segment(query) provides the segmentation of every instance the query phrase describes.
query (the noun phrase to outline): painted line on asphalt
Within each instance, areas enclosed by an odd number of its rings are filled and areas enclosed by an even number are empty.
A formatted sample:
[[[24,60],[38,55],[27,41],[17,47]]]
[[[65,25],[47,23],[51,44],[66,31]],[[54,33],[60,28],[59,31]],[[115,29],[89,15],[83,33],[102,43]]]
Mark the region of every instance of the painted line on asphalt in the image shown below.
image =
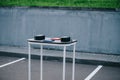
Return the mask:
[[[104,66],[100,65],[99,65],[96,69],[87,76],[84,80],[90,80],[100,69]]]
[[[19,59],[14,61],[1,65],[0,64],[0,68],[10,65],[23,60],[27,58],[21,58]]]

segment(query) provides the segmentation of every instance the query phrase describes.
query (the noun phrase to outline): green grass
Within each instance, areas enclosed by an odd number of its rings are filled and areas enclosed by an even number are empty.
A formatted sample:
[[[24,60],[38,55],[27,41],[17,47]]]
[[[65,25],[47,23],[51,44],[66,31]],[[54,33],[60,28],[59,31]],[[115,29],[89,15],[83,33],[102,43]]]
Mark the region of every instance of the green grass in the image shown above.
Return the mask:
[[[120,0],[0,0],[0,6],[52,6],[67,7],[83,7],[98,8],[120,8]]]

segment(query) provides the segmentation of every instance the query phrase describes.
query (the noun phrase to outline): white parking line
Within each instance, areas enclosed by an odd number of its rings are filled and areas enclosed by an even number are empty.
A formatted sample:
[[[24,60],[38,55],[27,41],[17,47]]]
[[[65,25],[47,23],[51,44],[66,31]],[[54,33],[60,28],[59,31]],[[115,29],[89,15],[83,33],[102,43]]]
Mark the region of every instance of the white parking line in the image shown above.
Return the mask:
[[[100,69],[104,66],[100,65],[99,65],[96,69],[87,76],[84,80],[90,80]]]
[[[19,59],[14,61],[1,65],[0,64],[0,68],[13,64],[20,61],[24,60],[26,58],[21,58]]]

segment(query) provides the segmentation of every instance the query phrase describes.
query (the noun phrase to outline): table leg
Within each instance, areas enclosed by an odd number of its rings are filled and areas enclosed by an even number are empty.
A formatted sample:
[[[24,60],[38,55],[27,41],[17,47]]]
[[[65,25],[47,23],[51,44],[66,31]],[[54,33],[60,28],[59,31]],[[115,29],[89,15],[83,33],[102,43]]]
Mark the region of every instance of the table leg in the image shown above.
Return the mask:
[[[73,47],[73,61],[72,74],[72,80],[76,79],[75,78],[75,48],[76,44],[74,44]]]
[[[29,42],[28,45],[28,80],[31,80],[31,47]]]
[[[64,46],[63,53],[63,80],[65,80],[65,69],[66,57],[66,46]]]
[[[40,80],[43,80],[43,45],[41,45],[40,48],[40,60],[41,58],[40,65]]]

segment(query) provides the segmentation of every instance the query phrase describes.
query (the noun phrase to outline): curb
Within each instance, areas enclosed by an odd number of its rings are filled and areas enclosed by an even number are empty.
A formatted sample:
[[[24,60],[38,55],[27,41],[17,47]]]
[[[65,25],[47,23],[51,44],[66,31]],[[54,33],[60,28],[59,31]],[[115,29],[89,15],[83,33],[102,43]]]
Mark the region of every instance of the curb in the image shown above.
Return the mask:
[[[120,63],[116,62],[103,61],[97,60],[81,59],[76,59],[75,63],[80,64],[84,64],[97,65],[111,66],[114,67],[120,67]],[[0,51],[0,56],[4,56],[13,57],[21,57],[19,58],[24,57],[28,59],[28,55],[26,54],[22,54],[18,53],[8,52]],[[50,56],[48,56],[44,55],[43,58],[45,60],[53,61],[57,61],[62,62],[63,57],[62,59],[62,57],[58,57],[54,56],[56,57]],[[31,58],[34,59],[38,59],[36,60],[40,59],[40,56],[38,55],[33,55],[32,53]],[[72,58],[66,58],[66,62],[71,63],[72,63]]]

